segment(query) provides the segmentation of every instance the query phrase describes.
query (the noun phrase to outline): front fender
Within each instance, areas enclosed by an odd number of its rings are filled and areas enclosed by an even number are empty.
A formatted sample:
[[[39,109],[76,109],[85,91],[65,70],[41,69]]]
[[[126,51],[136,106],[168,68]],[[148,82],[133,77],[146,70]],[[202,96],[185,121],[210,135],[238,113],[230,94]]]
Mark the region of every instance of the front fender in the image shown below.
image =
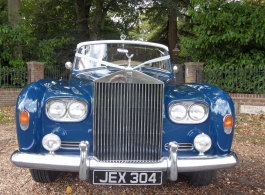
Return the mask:
[[[51,121],[46,117],[45,110],[45,105],[46,101],[52,98],[85,98],[87,102],[91,99],[89,93],[85,91],[80,87],[76,86],[76,87],[68,85],[70,83],[53,80],[44,80],[40,80],[30,84],[22,90],[18,97],[16,107],[16,122],[19,150],[23,152],[30,152],[34,153],[39,152],[43,149],[42,146],[42,137],[46,134],[53,131],[45,127],[51,127],[58,126],[58,122]],[[19,114],[21,110],[25,110],[29,112],[30,118],[29,128],[25,131],[21,129],[19,122]],[[61,127],[68,126],[70,125],[67,123],[62,123]]]
[[[216,138],[215,147],[217,148],[225,153],[231,152],[230,151],[232,144],[234,134],[235,114],[234,104],[230,96],[225,92],[219,88],[215,86],[206,84],[194,84],[188,86],[192,87],[205,94],[205,95],[209,100],[210,104],[211,118],[212,128],[215,130],[217,139]],[[229,135],[224,132],[223,124],[224,118],[227,114],[229,114],[233,116],[233,122],[234,120],[232,131]]]
[[[204,133],[210,136],[212,140],[212,146],[209,151],[206,152],[206,154],[213,155],[220,155],[229,153],[231,148],[234,131],[234,127],[230,134],[225,134],[223,126],[223,119],[227,114],[231,114],[235,119],[234,106],[232,101],[228,94],[227,94],[222,90],[217,87],[211,85],[203,84],[184,84],[182,85],[170,86],[166,86],[165,91],[165,108],[164,131],[164,137],[167,143],[168,142],[176,140],[183,143],[193,143],[195,136],[201,133]],[[202,123],[198,124],[177,124],[170,120],[168,111],[171,103],[176,101],[197,101],[206,103],[209,107],[209,115],[207,120]],[[199,152],[193,149],[192,153],[196,154]]]
[[[18,139],[19,149],[21,151],[35,152],[39,150],[39,144],[40,138],[38,129],[40,129],[42,125],[42,121],[40,120],[41,116],[41,112],[43,105],[43,100],[44,94],[47,88],[46,86],[51,82],[42,80],[32,83],[23,89],[19,95],[16,104],[16,126]],[[23,110],[29,111],[28,112],[30,117],[29,128],[25,131],[21,129],[19,122],[19,113]]]

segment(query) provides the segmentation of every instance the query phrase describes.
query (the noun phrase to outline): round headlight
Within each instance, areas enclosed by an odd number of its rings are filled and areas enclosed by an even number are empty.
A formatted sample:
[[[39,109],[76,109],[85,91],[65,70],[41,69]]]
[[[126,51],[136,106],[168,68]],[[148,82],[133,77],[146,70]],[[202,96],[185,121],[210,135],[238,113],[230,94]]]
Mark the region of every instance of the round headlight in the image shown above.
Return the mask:
[[[169,111],[169,115],[171,119],[171,120],[175,121],[179,121],[184,119],[185,118],[187,114],[187,110],[185,106],[181,104],[172,104],[171,106],[170,104]]]
[[[50,133],[52,134],[48,134],[43,137],[42,142],[43,147],[50,152],[53,152],[59,149],[61,145],[61,141],[59,137],[57,135]]]
[[[66,104],[63,101],[57,100],[50,102],[47,108],[47,111],[50,117],[57,119],[61,118],[66,114],[67,108]]]
[[[198,135],[197,135],[194,140],[194,147],[200,152],[199,155],[203,155],[203,153],[209,150],[212,144],[211,138],[207,135],[203,133]]]
[[[189,115],[192,120],[198,121],[204,119],[207,114],[207,109],[205,105],[201,104],[193,104],[189,109]]]
[[[74,102],[70,104],[68,108],[68,112],[70,117],[75,119],[79,119],[85,116],[85,115],[87,111],[86,105],[84,103],[77,101],[78,102]]]

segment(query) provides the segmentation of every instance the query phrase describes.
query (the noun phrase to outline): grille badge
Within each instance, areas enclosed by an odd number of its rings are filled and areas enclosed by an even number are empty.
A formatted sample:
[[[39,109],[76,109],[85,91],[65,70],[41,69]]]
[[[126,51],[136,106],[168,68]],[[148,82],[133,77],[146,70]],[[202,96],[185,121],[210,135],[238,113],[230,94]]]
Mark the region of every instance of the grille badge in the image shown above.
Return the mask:
[[[128,83],[132,83],[132,76],[133,78],[132,74],[134,74],[130,71],[128,71],[127,74],[127,81]]]

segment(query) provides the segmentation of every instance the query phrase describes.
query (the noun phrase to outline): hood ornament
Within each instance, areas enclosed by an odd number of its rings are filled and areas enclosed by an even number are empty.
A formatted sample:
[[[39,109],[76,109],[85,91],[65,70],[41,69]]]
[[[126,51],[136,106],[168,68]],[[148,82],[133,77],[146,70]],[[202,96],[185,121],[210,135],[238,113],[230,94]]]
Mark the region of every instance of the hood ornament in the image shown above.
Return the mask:
[[[124,49],[124,45],[123,43],[123,48],[118,48],[117,51],[121,53],[125,53],[128,59],[128,65],[126,69],[129,70],[133,70],[133,68],[131,66],[131,58],[135,55],[133,54],[129,56],[128,53],[129,51],[126,49]],[[121,40],[125,40],[126,36],[127,35],[122,34],[120,37]]]
[[[127,52],[126,55],[128,59],[128,67],[125,69],[130,70],[134,69],[131,67],[131,58],[135,55],[133,54],[129,56]]]

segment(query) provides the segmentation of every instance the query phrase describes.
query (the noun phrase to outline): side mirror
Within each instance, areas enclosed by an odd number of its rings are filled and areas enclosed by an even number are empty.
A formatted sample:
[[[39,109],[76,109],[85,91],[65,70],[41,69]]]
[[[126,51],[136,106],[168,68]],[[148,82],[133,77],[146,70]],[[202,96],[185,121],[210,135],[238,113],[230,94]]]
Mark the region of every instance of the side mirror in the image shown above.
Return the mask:
[[[176,65],[173,67],[173,69],[174,73],[178,73],[179,69]]]
[[[65,65],[66,69],[72,69],[72,63],[70,62],[66,62]]]

